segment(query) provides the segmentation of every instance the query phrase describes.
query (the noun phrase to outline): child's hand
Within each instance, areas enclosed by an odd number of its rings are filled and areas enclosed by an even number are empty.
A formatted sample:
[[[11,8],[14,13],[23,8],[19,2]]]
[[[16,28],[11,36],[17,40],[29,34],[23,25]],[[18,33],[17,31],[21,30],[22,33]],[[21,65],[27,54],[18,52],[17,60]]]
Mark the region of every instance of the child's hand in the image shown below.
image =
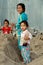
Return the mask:
[[[14,27],[16,25],[13,23],[11,23],[11,27]]]
[[[24,38],[24,40],[30,40],[29,36],[27,35],[25,35]]]

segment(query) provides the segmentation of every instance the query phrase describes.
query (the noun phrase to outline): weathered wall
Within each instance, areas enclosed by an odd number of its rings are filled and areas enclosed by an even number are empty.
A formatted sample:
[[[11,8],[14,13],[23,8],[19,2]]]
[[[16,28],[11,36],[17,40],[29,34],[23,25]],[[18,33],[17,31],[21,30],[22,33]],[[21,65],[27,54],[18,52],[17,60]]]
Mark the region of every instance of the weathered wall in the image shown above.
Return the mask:
[[[11,22],[15,22],[13,23],[17,22],[17,17],[18,15],[17,16],[16,6],[19,2],[23,2],[26,6],[26,11],[28,15],[29,23],[31,27],[36,28],[43,31],[43,0],[0,0],[0,22],[2,23],[5,18],[6,18]]]

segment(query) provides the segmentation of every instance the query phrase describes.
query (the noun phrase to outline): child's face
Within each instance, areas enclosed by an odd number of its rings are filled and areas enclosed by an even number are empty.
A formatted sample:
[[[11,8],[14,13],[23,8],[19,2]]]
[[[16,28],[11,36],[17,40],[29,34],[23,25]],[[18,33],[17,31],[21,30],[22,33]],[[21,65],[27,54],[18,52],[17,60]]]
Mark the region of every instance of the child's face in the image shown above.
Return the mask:
[[[6,20],[4,23],[4,27],[5,25],[7,28],[8,24]]]
[[[17,10],[19,14],[23,12],[22,6],[18,5],[17,8]]]
[[[21,24],[21,28],[24,32],[25,31],[27,27],[26,24],[22,23]]]

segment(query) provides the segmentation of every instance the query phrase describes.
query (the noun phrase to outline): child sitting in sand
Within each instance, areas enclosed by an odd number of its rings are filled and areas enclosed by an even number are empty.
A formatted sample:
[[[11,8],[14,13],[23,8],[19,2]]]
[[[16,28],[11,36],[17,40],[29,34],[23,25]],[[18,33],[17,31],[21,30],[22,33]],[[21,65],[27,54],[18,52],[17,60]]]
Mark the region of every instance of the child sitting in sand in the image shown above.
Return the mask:
[[[6,18],[4,21],[4,25],[1,29],[4,34],[10,34],[12,29],[13,28],[9,27],[9,22]]]
[[[25,64],[26,63],[27,63],[31,61],[30,56],[30,41],[32,37],[31,33],[27,30],[28,26],[28,22],[26,21],[22,21],[20,24],[22,30],[21,35],[20,43],[21,49],[21,54],[23,58]]]

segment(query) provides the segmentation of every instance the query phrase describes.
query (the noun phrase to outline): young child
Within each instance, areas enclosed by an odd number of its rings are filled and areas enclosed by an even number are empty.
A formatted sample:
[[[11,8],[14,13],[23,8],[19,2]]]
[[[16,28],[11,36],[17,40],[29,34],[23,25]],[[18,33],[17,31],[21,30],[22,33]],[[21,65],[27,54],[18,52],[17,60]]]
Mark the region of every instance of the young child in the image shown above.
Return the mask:
[[[19,46],[20,42],[21,31],[20,24],[19,23],[24,20],[28,21],[26,20],[28,20],[27,14],[25,12],[25,5],[23,3],[19,3],[18,5],[17,3],[17,11],[19,14],[18,21],[16,25],[17,34],[18,38],[18,46],[21,51],[21,47]]]
[[[12,29],[11,28],[10,26],[9,28],[9,22],[6,18],[4,21],[4,25],[1,29],[4,34],[10,34]]]
[[[22,21],[20,24],[22,30],[21,35],[20,43],[21,49],[21,54],[23,58],[25,64],[26,63],[27,63],[31,61],[30,56],[30,41],[32,37],[31,33],[27,30],[28,26],[28,22],[26,21]]]

